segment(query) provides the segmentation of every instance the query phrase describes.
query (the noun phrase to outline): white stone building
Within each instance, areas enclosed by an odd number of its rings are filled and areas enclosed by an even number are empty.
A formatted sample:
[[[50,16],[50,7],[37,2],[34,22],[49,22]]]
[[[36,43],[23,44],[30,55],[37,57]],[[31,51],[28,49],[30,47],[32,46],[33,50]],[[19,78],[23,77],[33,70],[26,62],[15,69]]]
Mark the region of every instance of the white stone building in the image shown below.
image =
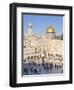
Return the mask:
[[[42,63],[43,59],[45,63],[46,62],[51,63],[51,61],[54,65],[55,63],[59,64],[63,64],[63,62],[64,56],[63,58],[64,52],[63,54],[64,50],[63,52],[64,48],[63,50],[64,45],[63,40],[57,39],[55,37],[56,33],[53,27],[49,26],[46,30],[46,33],[43,35],[36,35],[33,33],[32,26],[31,22],[29,23],[28,32],[24,35],[23,44],[23,61],[26,63],[31,62]]]

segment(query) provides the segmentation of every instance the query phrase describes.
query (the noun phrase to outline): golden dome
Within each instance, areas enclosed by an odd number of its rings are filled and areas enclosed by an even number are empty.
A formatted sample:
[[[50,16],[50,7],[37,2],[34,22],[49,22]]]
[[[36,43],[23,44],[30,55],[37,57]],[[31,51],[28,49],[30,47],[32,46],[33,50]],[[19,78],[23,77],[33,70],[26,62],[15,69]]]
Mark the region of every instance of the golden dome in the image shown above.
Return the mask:
[[[53,27],[49,26],[47,29],[47,33],[54,33],[55,31]]]

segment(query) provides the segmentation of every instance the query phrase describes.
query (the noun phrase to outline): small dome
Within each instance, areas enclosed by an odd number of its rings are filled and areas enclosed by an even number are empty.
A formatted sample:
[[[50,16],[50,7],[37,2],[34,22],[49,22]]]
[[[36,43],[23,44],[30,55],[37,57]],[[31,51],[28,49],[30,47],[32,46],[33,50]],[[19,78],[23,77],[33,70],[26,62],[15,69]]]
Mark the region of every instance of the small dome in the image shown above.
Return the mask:
[[[50,25],[47,29],[47,33],[55,33],[55,31],[53,27],[51,26]]]

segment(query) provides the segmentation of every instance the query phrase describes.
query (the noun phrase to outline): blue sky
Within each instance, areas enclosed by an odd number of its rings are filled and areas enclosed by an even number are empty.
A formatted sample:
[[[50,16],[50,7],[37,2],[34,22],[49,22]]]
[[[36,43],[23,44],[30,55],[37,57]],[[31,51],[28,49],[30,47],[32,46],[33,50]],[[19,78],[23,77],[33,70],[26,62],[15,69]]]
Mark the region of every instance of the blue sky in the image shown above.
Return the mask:
[[[41,34],[46,33],[47,28],[48,26],[52,26],[55,30],[57,35],[59,34],[59,35],[63,33],[63,16],[47,15],[37,15],[27,14],[23,14],[23,28],[24,32],[28,32],[28,28],[30,20],[32,23],[33,33],[36,33]]]

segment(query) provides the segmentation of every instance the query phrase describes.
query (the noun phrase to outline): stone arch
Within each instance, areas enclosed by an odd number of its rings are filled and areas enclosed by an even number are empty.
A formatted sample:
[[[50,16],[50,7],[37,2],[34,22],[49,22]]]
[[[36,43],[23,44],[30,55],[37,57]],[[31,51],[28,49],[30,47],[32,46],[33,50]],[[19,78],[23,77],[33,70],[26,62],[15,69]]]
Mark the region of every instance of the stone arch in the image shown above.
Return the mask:
[[[28,56],[27,59],[30,59],[30,56]]]
[[[34,59],[36,59],[36,56],[34,56]]]
[[[31,56],[31,59],[33,59],[33,56]]]

